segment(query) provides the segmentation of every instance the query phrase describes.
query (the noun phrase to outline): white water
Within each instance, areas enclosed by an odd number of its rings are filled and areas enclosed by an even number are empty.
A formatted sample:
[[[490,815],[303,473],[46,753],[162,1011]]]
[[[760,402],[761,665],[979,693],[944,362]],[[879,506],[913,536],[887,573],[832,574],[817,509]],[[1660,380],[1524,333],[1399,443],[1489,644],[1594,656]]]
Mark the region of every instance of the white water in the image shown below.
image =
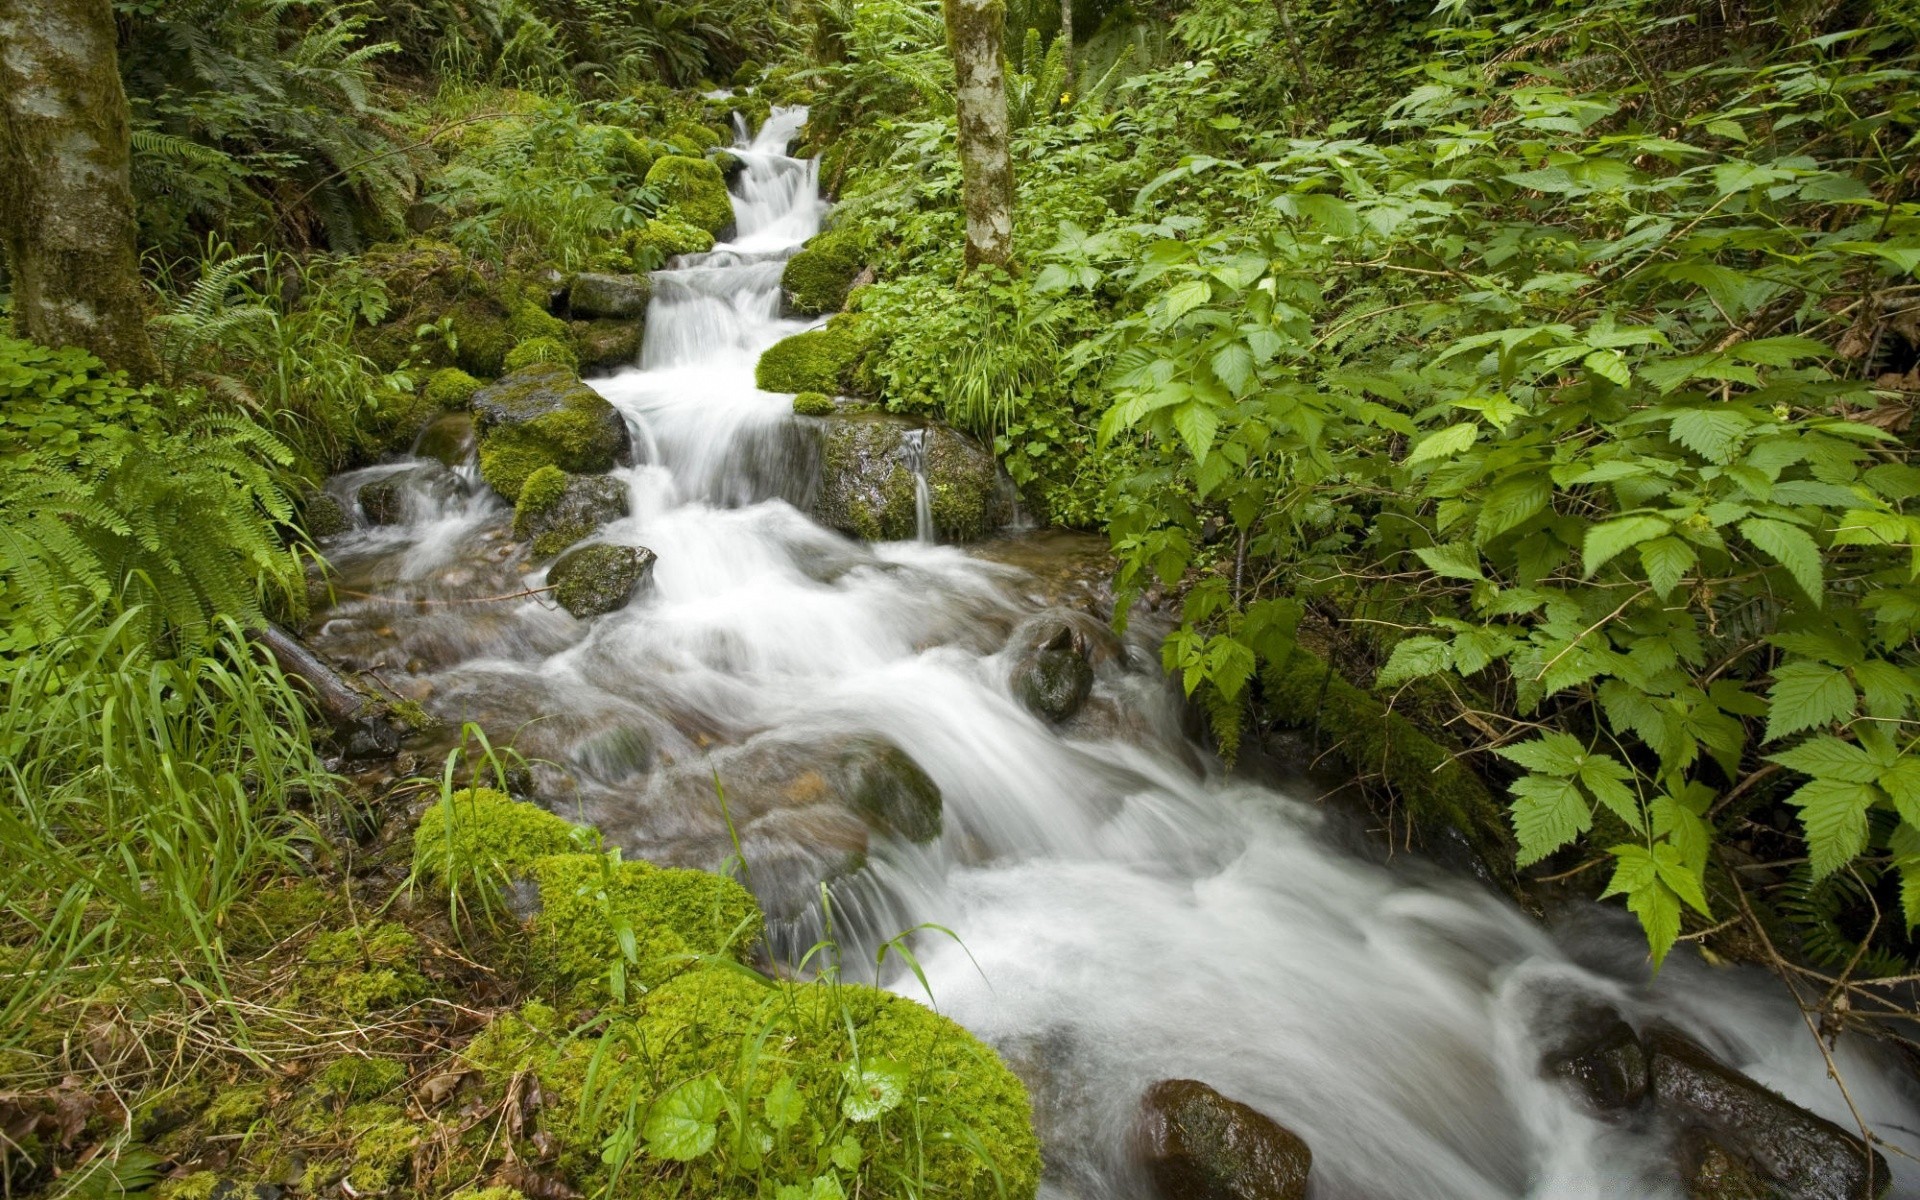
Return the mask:
[[[1148,638],[1102,658],[1089,714],[1057,732],[1017,705],[1007,683],[1021,629],[1038,615],[1034,581],[1018,568],[922,541],[862,547],[817,526],[801,512],[812,469],[787,397],[758,392],[751,380],[757,352],[805,324],[778,316],[779,266],[822,219],[813,165],[783,154],[804,114],[782,110],[741,154],[737,240],[659,272],[640,366],[594,384],[634,422],[646,462],[628,472],[634,513],[601,535],[658,553],[654,587],[623,610],[583,625],[535,600],[422,609],[384,601],[349,601],[332,612],[320,638],[338,656],[414,679],[429,707],[453,719],[475,714],[568,771],[542,773],[559,798],[631,851],[669,862],[716,866],[731,849],[710,788],[713,771],[727,784],[757,890],[788,914],[850,833],[844,813],[807,799],[754,798],[754,763],[845,733],[881,734],[909,752],[943,789],[944,833],[929,847],[872,838],[868,870],[838,885],[839,931],[850,952],[927,920],[957,931],[967,952],[936,936],[915,939],[939,1007],[999,1047],[1033,1087],[1049,1160],[1047,1195],[1089,1200],[1145,1194],[1125,1155],[1126,1132],[1145,1084],[1169,1076],[1199,1078],[1285,1122],[1314,1147],[1316,1200],[1639,1199],[1677,1194],[1656,1138],[1589,1119],[1539,1076],[1538,1063],[1573,995],[1610,1000],[1637,1022],[1668,1020],[1788,1096],[1848,1126],[1846,1107],[1792,1007],[1758,974],[1708,969],[1683,948],[1650,987],[1636,933],[1616,910],[1595,910],[1550,931],[1477,883],[1410,862],[1374,863],[1338,819],[1301,796],[1225,780],[1186,739]],[[501,595],[538,580],[505,542],[498,501],[471,499],[432,508],[404,527],[349,534],[333,552],[360,587],[394,597]],[[1920,1125],[1899,1079],[1844,1042],[1839,1053],[1855,1102],[1897,1143]],[[819,914],[802,912],[777,930],[784,946],[811,940]],[[1912,1195],[1911,1166],[1889,1155]]]

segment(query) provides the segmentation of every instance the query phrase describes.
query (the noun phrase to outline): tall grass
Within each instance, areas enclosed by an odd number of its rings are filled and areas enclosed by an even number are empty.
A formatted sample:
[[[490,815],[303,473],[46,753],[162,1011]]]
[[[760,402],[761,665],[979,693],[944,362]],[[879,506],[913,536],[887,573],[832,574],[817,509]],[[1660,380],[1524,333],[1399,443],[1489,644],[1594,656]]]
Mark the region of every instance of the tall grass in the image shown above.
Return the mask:
[[[114,983],[135,963],[142,977],[171,978],[208,1000],[227,990],[226,917],[269,872],[299,869],[302,845],[315,839],[307,809],[336,800],[337,784],[314,750],[300,694],[236,625],[225,621],[212,639],[173,658],[155,654],[137,608],[100,628],[81,628],[0,666],[10,701],[0,719],[0,1020],[0,1050],[35,1036],[30,1016],[45,1011],[51,999]]]

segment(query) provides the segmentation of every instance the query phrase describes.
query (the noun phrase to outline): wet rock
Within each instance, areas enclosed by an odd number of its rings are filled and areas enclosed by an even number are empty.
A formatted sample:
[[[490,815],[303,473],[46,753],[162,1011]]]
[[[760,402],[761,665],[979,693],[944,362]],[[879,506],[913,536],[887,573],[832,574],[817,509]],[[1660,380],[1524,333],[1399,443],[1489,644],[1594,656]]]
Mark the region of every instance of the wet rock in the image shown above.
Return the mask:
[[[574,474],[598,474],[631,462],[632,448],[628,427],[618,411],[564,365],[541,363],[524,367],[475,392],[469,404],[476,419],[481,474],[488,484],[506,498],[516,501],[527,478],[542,466],[551,465]]]
[[[1191,1080],[1166,1080],[1153,1084],[1144,1095],[1136,1129],[1137,1146],[1156,1191],[1163,1200],[1305,1200],[1312,1157],[1310,1149],[1297,1135],[1251,1107],[1225,1097],[1204,1083]]]
[[[471,414],[463,412],[450,412],[437,417],[422,430],[413,447],[413,453],[418,457],[436,460],[451,469],[468,463],[474,455],[476,444],[475,422]]]
[[[739,830],[741,855],[752,870],[754,890],[769,921],[790,921],[796,919],[818,900],[820,885],[844,879],[865,868],[868,860],[869,831],[858,818],[836,806],[823,804],[772,812],[748,823]]]
[[[525,486],[515,512],[514,537],[531,541],[535,556],[550,557],[587,538],[605,524],[629,515],[629,490],[622,480],[602,475],[571,475],[549,468],[536,473]]]
[[[644,325],[640,320],[595,320],[573,322],[571,327],[582,370],[591,371],[611,371],[630,366],[638,361],[642,342]]]
[[[984,448],[950,427],[881,414],[836,414],[821,419],[821,483],[812,509],[815,518],[830,527],[867,541],[910,539],[917,534],[916,466],[927,480],[933,532],[945,541],[968,542],[985,536],[1012,519],[1011,491],[1003,486],[996,461]]]
[[[644,317],[651,297],[651,286],[646,276],[594,273],[583,273],[574,278],[568,292],[568,305],[573,316],[580,319],[636,320]]]
[[[845,797],[855,811],[883,832],[891,832],[916,843],[925,843],[940,835],[943,797],[937,785],[910,756],[893,744],[877,739],[857,739],[842,752],[839,765]]]
[[[443,503],[461,494],[464,489],[462,482],[441,462],[425,462],[362,485],[356,497],[359,508],[370,523],[377,525],[404,524],[410,517],[410,498],[431,503]]]
[[[1580,1023],[1585,1035],[1572,1040],[1565,1048],[1546,1056],[1542,1063],[1543,1074],[1559,1080],[1575,1092],[1591,1110],[1600,1113],[1618,1112],[1639,1105],[1648,1092],[1649,1080],[1646,1052],[1635,1030],[1610,1009],[1594,1005]]]
[[[1013,682],[1015,695],[1030,712],[1052,723],[1064,722],[1076,714],[1091,694],[1095,674],[1088,659],[1088,643],[1063,621],[1045,632],[1044,638],[1037,647],[1021,659],[1015,668]]]
[[[1702,1133],[1694,1131],[1682,1136],[1679,1152],[1687,1193],[1691,1200],[1778,1200],[1780,1193],[1764,1174]]]
[[[302,520],[307,533],[314,538],[326,538],[343,532],[351,526],[351,521],[342,505],[333,497],[323,492],[314,491],[307,494],[302,501]]]
[[[603,544],[595,544],[570,551],[556,562],[548,573],[548,582],[558,603],[575,617],[581,619],[614,611],[625,606],[638,586],[650,575],[655,559],[653,552],[644,548]]]
[[[1857,1200],[1881,1195],[1891,1181],[1884,1159],[1842,1128],[1798,1106],[1713,1058],[1701,1047],[1674,1031],[1661,1029],[1647,1039],[1649,1085],[1661,1112],[1680,1125],[1688,1138],[1704,1138],[1722,1149],[1728,1159],[1745,1164],[1785,1195],[1801,1200]]]

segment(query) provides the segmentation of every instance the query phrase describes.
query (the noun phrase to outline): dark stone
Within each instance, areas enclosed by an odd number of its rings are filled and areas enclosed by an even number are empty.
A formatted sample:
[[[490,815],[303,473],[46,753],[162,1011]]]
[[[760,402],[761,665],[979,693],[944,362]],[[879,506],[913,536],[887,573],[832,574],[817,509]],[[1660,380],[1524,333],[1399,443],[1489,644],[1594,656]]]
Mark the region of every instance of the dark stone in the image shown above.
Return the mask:
[[[1840,1127],[1800,1107],[1713,1058],[1707,1051],[1673,1030],[1658,1030],[1647,1039],[1650,1088],[1662,1113],[1680,1125],[1686,1137],[1704,1138],[1720,1148],[1729,1160],[1745,1164],[1793,1200],[1857,1200],[1881,1196],[1891,1181],[1884,1158]]]
[[[1143,1099],[1136,1129],[1137,1148],[1161,1200],[1305,1200],[1312,1158],[1310,1149],[1297,1135],[1248,1105],[1226,1098],[1204,1083],[1191,1080],[1165,1080],[1150,1086]]]
[[[578,353],[580,365],[583,371],[610,371],[634,365],[638,360],[642,342],[644,326],[640,320],[603,320],[575,321],[570,326]]]
[[[405,221],[409,231],[418,234],[424,234],[434,229],[445,221],[446,211],[439,205],[422,199],[413,203],[406,210]]]
[[[911,757],[892,743],[874,739],[860,739],[843,754],[841,761],[841,785],[852,808],[880,830],[893,832],[915,843],[925,843],[940,835],[943,801],[939,787]]]
[[[608,522],[627,516],[630,511],[628,488],[622,480],[607,475],[567,476],[566,488],[557,499],[538,509],[529,509],[524,502],[516,512],[514,534],[517,539],[531,540],[534,553],[542,557],[558,555],[568,547],[587,538]]]
[[[470,413],[455,412],[439,415],[422,430],[413,447],[413,453],[418,457],[436,460],[450,468],[459,467],[472,459],[476,445],[474,419]]]
[[[549,571],[547,579],[557,601],[574,617],[581,619],[614,611],[625,606],[635,590],[649,575],[656,559],[653,552],[644,548],[614,545],[601,543],[574,549],[559,559]]]
[[[1647,1056],[1635,1030],[1609,1010],[1601,1009],[1597,1031],[1556,1053],[1548,1055],[1541,1065],[1545,1074],[1558,1079],[1575,1091],[1592,1110],[1601,1113],[1617,1112],[1639,1105],[1647,1093],[1649,1084]]]
[[[462,494],[465,485],[446,466],[438,462],[425,462],[394,473],[363,485],[356,494],[358,505],[368,521],[376,525],[404,524],[411,516],[409,498],[415,496],[430,502],[443,502]]]
[[[1014,673],[1014,693],[1023,705],[1042,719],[1055,723],[1066,721],[1079,711],[1091,693],[1094,675],[1088,656],[1087,643],[1064,622],[1046,633],[1037,648],[1021,659]]]
[[[917,535],[916,468],[927,480],[934,533],[945,541],[970,542],[986,537],[1012,518],[1011,491],[1003,486],[997,463],[982,446],[950,427],[887,415],[838,413],[807,424],[821,429],[821,479],[811,512],[823,524],[866,541],[905,540]]]
[[[344,509],[337,500],[323,492],[310,492],[303,498],[302,509],[303,524],[308,534],[315,538],[326,538],[342,532],[351,527],[351,522]]]
[[[652,293],[651,284],[645,276],[592,273],[584,273],[573,278],[568,294],[568,303],[571,314],[578,319],[604,319],[633,320],[644,318]]]
[[[1698,1131],[1690,1131],[1682,1136],[1679,1147],[1682,1174],[1690,1200],[1778,1200],[1779,1192],[1767,1178],[1750,1164],[1718,1144],[1709,1136]]]
[[[353,762],[366,762],[389,759],[399,752],[404,735],[400,727],[383,708],[355,718],[343,724],[338,731],[341,748],[346,759]]]

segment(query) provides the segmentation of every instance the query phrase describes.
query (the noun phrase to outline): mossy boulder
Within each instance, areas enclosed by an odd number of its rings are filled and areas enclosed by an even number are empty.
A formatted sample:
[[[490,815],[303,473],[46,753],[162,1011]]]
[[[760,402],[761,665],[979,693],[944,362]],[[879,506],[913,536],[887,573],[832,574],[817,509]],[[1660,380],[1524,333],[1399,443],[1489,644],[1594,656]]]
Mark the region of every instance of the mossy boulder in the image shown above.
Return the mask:
[[[573,322],[570,326],[574,345],[578,348],[580,368],[584,371],[613,371],[636,364],[639,360],[645,326],[641,320],[594,320]]]
[[[1246,1104],[1225,1097],[1205,1083],[1192,1080],[1163,1080],[1151,1086],[1143,1098],[1134,1140],[1157,1194],[1166,1200],[1306,1200],[1312,1152],[1296,1134]]]
[[[443,413],[421,431],[412,448],[413,455],[435,460],[450,468],[462,466],[473,457],[477,443],[474,420],[470,412],[461,411]]]
[[[844,306],[850,289],[862,266],[859,247],[850,229],[834,229],[819,234],[787,262],[782,275],[783,294],[789,309],[794,313],[811,316],[837,312]]]
[[[893,744],[877,739],[857,738],[842,750],[839,765],[843,791],[849,806],[877,829],[895,834],[915,843],[927,843],[941,832],[943,801],[941,790],[912,757]]]
[[[574,617],[582,619],[614,611],[625,606],[635,591],[650,575],[655,559],[653,552],[644,548],[602,543],[572,550],[559,559],[548,572],[548,584],[552,587],[555,600]]]
[[[648,172],[646,183],[662,198],[667,215],[672,219],[694,226],[720,239],[730,236],[735,220],[731,199],[720,168],[707,158],[670,155],[657,160]]]
[[[608,476],[571,475],[549,465],[535,472],[525,483],[515,509],[514,537],[531,541],[534,555],[549,558],[596,532],[602,525],[630,514],[628,488],[621,480]]]
[[[714,125],[702,121],[683,119],[670,124],[662,136],[662,140],[683,154],[700,155],[727,144],[727,135]]]
[[[508,500],[517,500],[526,479],[542,466],[552,465],[576,474],[598,474],[631,461],[631,442],[626,423],[617,410],[564,366],[548,363],[525,367],[476,392],[469,403],[476,419],[481,474],[488,484]]]
[[[804,392],[796,395],[793,402],[793,410],[796,415],[811,416],[831,416],[838,408],[833,398],[821,392]]]
[[[528,366],[545,363],[558,364],[576,372],[579,368],[578,357],[568,340],[545,336],[541,336],[517,343],[508,353],[503,362],[503,369],[509,372],[517,371]]]
[[[585,1122],[558,1160],[587,1191],[603,1183],[609,1169],[596,1152],[627,1110],[656,1111],[663,1101],[727,1089],[746,1098],[746,1112],[776,1114],[774,1121],[754,1121],[763,1138],[765,1169],[778,1177],[827,1178],[838,1195],[900,1195],[901,1179],[915,1180],[917,1192],[963,1200],[1031,1200],[1037,1192],[1040,1158],[1025,1089],[994,1053],[953,1022],[905,997],[861,985],[778,982],[723,968],[703,967],[687,971],[636,998],[597,1038],[568,1038],[551,1013],[536,1006],[497,1020],[465,1053],[492,1090],[504,1090],[518,1073],[534,1071],[561,1117]],[[637,1198],[750,1194],[750,1176],[723,1177],[723,1159],[701,1154],[681,1163],[642,1150],[629,1164],[624,1185]],[[597,1095],[619,1098],[615,1104],[583,1105],[589,1069],[595,1073]],[[731,1138],[731,1118],[716,1104],[716,1137]],[[943,1136],[940,1130],[966,1129],[968,1137]]]
[[[860,413],[836,415],[824,422],[820,460],[822,474],[813,509],[815,520],[865,541],[902,540],[915,537],[917,528],[916,464],[926,476],[935,535],[949,541],[966,542],[983,538],[1012,518],[1011,497],[992,456],[966,436],[944,425],[923,425],[909,419],[882,414]]]
[[[473,394],[482,386],[481,381],[465,371],[455,368],[444,368],[433,373],[425,384],[424,395],[438,409],[451,410],[464,408]]]
[[[342,505],[333,497],[324,492],[314,491],[304,496],[301,507],[301,523],[309,537],[319,539],[334,536],[345,531],[351,527],[352,522]]]
[[[418,876],[430,883],[447,883],[463,875],[484,874],[507,880],[526,877],[537,860],[553,855],[579,851],[592,844],[592,833],[530,803],[513,800],[503,792],[488,788],[469,788],[436,802],[422,814],[413,839],[413,865]]]
[[[790,336],[764,351],[756,366],[756,384],[764,391],[790,393],[817,392],[832,395],[867,395],[873,392],[865,365],[873,347],[862,318],[857,314],[841,314],[831,319],[826,327]]]
[[[744,171],[746,164],[744,159],[726,150],[717,149],[710,152],[708,156],[720,170],[724,181],[730,186]]]
[[[1086,643],[1065,621],[1042,629],[1031,648],[1021,655],[1014,668],[1013,693],[1030,712],[1051,723],[1064,722],[1077,713],[1091,694],[1094,677]]]
[[[675,256],[710,251],[715,243],[714,234],[684,221],[658,216],[643,226],[626,234],[623,244],[635,270],[644,272],[656,269]]]
[[[568,293],[568,307],[574,317],[586,319],[605,318],[621,320],[636,320],[645,316],[653,292],[647,276],[598,273],[589,272],[575,276]]]
[[[457,366],[474,375],[490,378],[499,374],[506,352],[519,337],[509,327],[515,315],[498,282],[450,244],[418,238],[407,243],[373,248],[359,260],[362,267],[383,283],[392,306],[383,323],[356,332],[354,346],[385,370],[394,370],[403,362],[430,369]],[[436,326],[436,331],[420,337],[421,326]]]

